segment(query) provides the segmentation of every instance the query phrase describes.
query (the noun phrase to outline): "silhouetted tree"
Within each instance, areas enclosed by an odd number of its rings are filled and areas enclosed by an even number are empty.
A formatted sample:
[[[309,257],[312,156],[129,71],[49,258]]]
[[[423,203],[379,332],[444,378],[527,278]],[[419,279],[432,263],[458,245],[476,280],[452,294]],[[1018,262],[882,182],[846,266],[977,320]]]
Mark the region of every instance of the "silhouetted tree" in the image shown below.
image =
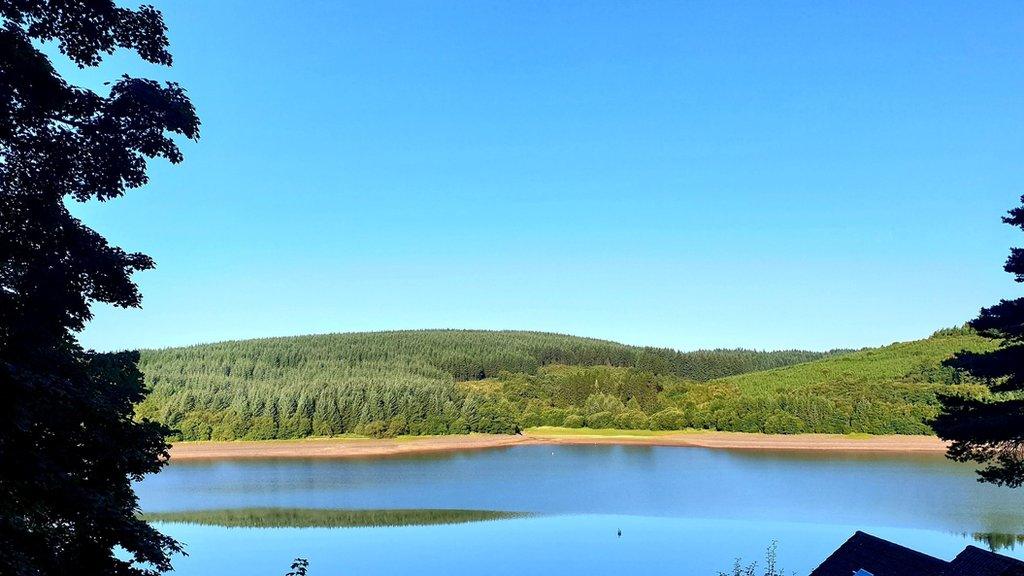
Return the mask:
[[[947,456],[961,462],[973,461],[985,465],[978,472],[980,481],[1015,487],[1024,484],[1024,297],[1013,300],[1003,300],[991,307],[982,309],[980,315],[969,324],[983,336],[1001,341],[998,350],[985,353],[961,352],[947,363],[977,378],[987,385],[991,393],[980,397],[949,395],[941,397],[942,412],[932,425],[941,438],[951,441]],[[1004,268],[1018,282],[1024,282],[1024,248],[1013,248]],[[1021,205],[1011,210],[1003,220],[1007,224],[1024,229],[1024,196]]]
[[[303,558],[296,558],[291,565],[291,571],[286,574],[286,576],[307,576],[309,562]]]
[[[8,0],[0,3],[0,333],[0,575],[85,574],[154,574],[170,569],[169,556],[181,546],[137,518],[137,500],[130,482],[161,469],[167,458],[164,426],[133,419],[133,406],[145,395],[135,353],[99,355],[84,351],[75,337],[91,317],[91,303],[102,302],[122,307],[138,307],[141,298],[130,274],[154,266],[148,256],[123,252],[71,215],[64,199],[106,201],[146,183],[147,159],[162,157],[176,164],[183,158],[171,134],[197,139],[199,120],[180,86],[124,76],[112,83],[106,95],[66,83],[37,45],[49,41],[79,67],[96,66],[103,56],[119,48],[133,49],[148,62],[171,65],[162,15],[149,5],[135,10],[117,8],[112,1]]]

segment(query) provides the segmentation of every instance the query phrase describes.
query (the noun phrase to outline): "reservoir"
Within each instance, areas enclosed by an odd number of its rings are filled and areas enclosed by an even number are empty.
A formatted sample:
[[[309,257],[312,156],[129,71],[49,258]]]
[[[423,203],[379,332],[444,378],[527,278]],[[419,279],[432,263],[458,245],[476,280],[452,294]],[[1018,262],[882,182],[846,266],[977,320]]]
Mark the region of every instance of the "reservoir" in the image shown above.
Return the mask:
[[[788,572],[806,574],[858,529],[948,560],[969,543],[1024,559],[1024,491],[978,484],[971,466],[954,463],[934,454],[755,451],[645,446],[528,445],[497,449],[364,459],[299,459],[183,461],[136,485],[144,513],[155,515],[159,529],[185,543],[189,556],[175,559],[176,574],[284,575],[293,557],[309,558],[311,575],[430,573],[443,574],[714,574],[729,569],[738,556],[746,563],[763,558],[766,547],[777,541],[779,563]]]

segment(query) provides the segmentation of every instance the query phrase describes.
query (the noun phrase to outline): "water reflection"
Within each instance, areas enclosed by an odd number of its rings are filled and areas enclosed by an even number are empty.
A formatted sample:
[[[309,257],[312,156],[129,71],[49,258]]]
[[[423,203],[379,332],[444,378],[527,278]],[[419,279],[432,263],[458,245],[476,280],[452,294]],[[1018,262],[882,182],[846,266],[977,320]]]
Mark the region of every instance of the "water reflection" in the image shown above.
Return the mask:
[[[144,512],[255,507],[357,509],[416,508],[523,511],[547,514],[617,514],[692,518],[709,518],[925,528],[959,533],[1024,533],[1024,492],[976,483],[969,467],[949,462],[937,455],[849,454],[732,451],[648,446],[520,446],[495,450],[356,460],[284,460],[177,463],[137,487]]]
[[[737,556],[748,562],[763,557],[765,546],[777,539],[780,565],[789,573],[807,574],[858,529],[944,559],[949,560],[971,542],[970,536],[927,530],[844,525],[758,522],[600,515],[555,515],[487,522],[386,528],[227,528],[190,524],[157,523],[162,531],[186,543],[189,556],[176,559],[175,572],[178,576],[276,574],[296,556],[308,557],[315,575],[356,574],[367,576],[402,574],[423,574],[515,576],[554,573],[576,576],[620,576],[624,574],[715,574],[730,567]],[[1019,551],[1007,553],[1019,557]]]
[[[984,544],[990,551],[997,552],[1003,550],[1014,550],[1020,545],[1024,545],[1024,534],[1015,534],[984,532],[975,532],[970,535],[976,542]]]
[[[531,515],[525,513],[482,510],[434,509],[396,509],[350,510],[294,508],[237,508],[233,509],[194,510],[145,514],[144,517],[147,521],[235,528],[313,528],[385,527],[441,525],[523,518]]]

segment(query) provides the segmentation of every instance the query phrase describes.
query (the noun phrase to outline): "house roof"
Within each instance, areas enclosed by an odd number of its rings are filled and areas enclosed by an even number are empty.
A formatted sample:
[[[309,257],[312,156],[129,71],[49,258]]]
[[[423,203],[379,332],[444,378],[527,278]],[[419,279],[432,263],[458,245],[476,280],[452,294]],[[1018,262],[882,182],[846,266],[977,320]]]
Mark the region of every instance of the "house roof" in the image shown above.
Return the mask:
[[[858,531],[852,536],[813,571],[810,576],[850,576],[859,570],[864,570],[875,576],[945,576],[944,572],[950,563],[863,532]],[[961,576],[974,575],[966,572]]]
[[[943,576],[1019,576],[1024,575],[1024,562],[973,546],[968,546],[950,562]]]
[[[970,545],[949,562],[922,553],[857,530],[852,536],[813,571],[810,576],[854,576],[859,572],[866,572],[872,576],[1024,576],[1024,562]]]

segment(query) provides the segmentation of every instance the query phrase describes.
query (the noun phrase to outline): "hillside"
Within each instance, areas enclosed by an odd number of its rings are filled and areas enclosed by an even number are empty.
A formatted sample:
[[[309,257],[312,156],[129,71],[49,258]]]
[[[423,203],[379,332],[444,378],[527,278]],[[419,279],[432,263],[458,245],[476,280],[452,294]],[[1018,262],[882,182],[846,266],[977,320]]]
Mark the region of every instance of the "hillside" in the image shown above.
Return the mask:
[[[547,366],[607,366],[663,378],[703,380],[819,359],[827,354],[801,351],[704,350],[686,353],[665,349],[635,347],[607,341],[548,333],[445,330],[426,330],[318,335],[228,342],[142,352],[140,366],[152,391],[137,413],[179,429],[184,439],[284,438],[349,433],[445,433],[467,431],[505,431],[515,428],[518,414],[507,414],[508,408],[492,395],[469,393],[455,382],[484,380],[505,373],[534,375]]]
[[[928,339],[894,344],[787,367],[719,379],[708,383],[710,387],[727,391],[737,399],[721,407],[706,405],[703,410],[711,415],[710,420],[693,424],[730,429],[752,431],[760,421],[762,431],[783,432],[807,431],[840,433],[859,432],[909,434],[923,434],[932,432],[925,423],[937,414],[936,392],[971,385],[952,369],[942,366],[942,362],[960,350],[984,351],[996,348],[992,341],[978,336],[969,330],[948,329],[938,331]],[[684,394],[681,400],[685,405],[688,399]]]
[[[458,381],[496,376],[500,371],[533,373],[541,366],[553,364],[626,366],[661,374],[672,374],[696,380],[705,380],[810,361],[833,354],[796,350],[766,352],[740,349],[681,352],[664,348],[630,346],[610,341],[551,333],[513,331],[450,330],[400,331],[332,334],[233,341],[143,352],[143,365],[154,370],[171,369],[185,372],[238,374],[259,380],[310,373],[317,378],[346,375],[353,369],[407,373],[430,378],[451,378]]]
[[[182,439],[259,439],[338,435],[351,433],[380,436],[482,432],[504,433],[539,425],[600,428],[667,429],[695,428],[772,433],[820,432],[824,433],[929,434],[927,422],[937,412],[936,392],[969,386],[941,362],[959,350],[985,350],[993,344],[966,330],[943,330],[927,339],[843,354],[719,350],[684,353],[563,335],[530,332],[426,331],[339,334],[231,342],[143,352],[140,365],[153,392],[138,408],[138,414],[173,426]]]

